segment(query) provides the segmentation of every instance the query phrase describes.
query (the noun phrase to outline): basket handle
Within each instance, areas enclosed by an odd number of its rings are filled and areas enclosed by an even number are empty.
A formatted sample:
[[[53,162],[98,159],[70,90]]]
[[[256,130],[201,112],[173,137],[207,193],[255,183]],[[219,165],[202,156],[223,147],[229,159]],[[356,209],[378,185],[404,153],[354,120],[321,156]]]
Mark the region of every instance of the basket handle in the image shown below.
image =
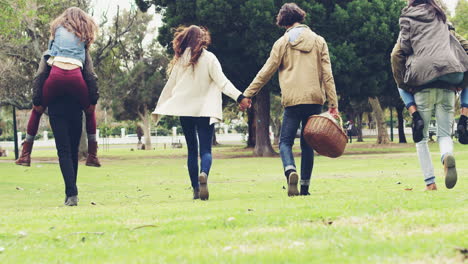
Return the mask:
[[[334,120],[338,119],[339,123],[339,126],[342,131],[346,134],[346,132],[343,127],[343,121],[341,115],[342,114],[338,114],[338,118],[336,118],[328,112],[323,112],[323,113],[319,115],[333,120]]]
[[[340,113],[338,116],[338,119],[340,123],[340,128],[346,135],[346,132],[343,127],[343,123],[342,118]]]

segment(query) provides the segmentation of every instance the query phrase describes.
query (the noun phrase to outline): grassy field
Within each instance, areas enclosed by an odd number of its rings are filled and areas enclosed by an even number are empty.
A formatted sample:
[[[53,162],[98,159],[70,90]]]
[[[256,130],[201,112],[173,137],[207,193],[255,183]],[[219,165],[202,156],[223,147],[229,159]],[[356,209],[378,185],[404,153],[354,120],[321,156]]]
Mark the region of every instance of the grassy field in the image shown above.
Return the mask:
[[[287,197],[279,158],[251,158],[251,151],[240,146],[222,146],[214,149],[215,158],[209,183],[210,201],[193,201],[185,164],[185,149],[158,149],[154,151],[130,151],[130,146],[101,152],[103,167],[98,169],[81,166],[78,179],[80,203],[78,207],[63,207],[63,184],[54,150],[38,148],[33,154],[33,165],[29,168],[16,166],[4,158],[0,158],[0,263],[463,263],[467,261],[468,233],[468,147],[457,144],[456,151],[459,179],[457,186],[451,190],[445,189],[436,144],[431,145],[439,190],[435,192],[426,192],[413,145],[391,145],[384,148],[367,144],[352,144],[343,157],[336,159],[316,157],[310,197]]]

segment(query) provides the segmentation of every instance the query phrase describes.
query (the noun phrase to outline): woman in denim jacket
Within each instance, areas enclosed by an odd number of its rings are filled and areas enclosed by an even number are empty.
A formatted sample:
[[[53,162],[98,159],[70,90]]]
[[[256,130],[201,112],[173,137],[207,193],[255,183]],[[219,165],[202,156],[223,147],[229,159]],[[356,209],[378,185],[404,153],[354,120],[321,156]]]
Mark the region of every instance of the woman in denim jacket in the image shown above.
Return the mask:
[[[96,78],[88,51],[89,46],[94,42],[96,32],[98,27],[91,17],[77,7],[70,7],[51,23],[51,40],[49,44],[49,48],[43,57],[33,83],[34,87],[33,109],[28,123],[26,139],[23,144],[22,155],[16,164],[30,166],[30,154],[35,136],[37,132],[40,118],[46,107],[49,107],[49,117],[55,140],[61,170],[65,184],[65,206],[76,206],[78,202],[78,191],[76,186],[78,166],[78,150],[81,134],[82,110],[85,110],[89,150],[88,159],[86,163],[89,166],[101,166],[96,156],[97,152],[95,107],[98,97],[96,82]]]
[[[92,60],[88,50],[94,39],[97,26],[90,16],[77,7],[71,7],[51,23],[51,38],[47,50],[42,57],[36,74],[33,81],[33,107],[27,128],[27,133],[20,158],[16,161],[16,165],[30,166],[30,156],[42,113],[53,100],[65,95],[70,95],[78,99],[86,115],[86,126],[88,137],[88,156],[86,165],[100,167],[100,163],[97,157],[95,106],[99,97],[97,85],[97,77],[94,71]]]

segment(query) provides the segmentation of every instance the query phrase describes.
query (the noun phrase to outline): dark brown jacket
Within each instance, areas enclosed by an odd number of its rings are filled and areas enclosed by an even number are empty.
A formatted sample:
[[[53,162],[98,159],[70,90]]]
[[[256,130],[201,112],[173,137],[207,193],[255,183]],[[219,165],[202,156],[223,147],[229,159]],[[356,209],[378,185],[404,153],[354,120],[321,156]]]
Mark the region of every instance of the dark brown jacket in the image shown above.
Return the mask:
[[[88,87],[90,101],[92,105],[96,105],[99,98],[99,92],[98,88],[97,83],[98,78],[94,70],[93,62],[88,49],[86,49],[85,56],[85,62],[82,71],[83,77]],[[46,63],[50,56],[44,54],[41,58],[38,69],[34,77],[33,82],[33,104],[37,106],[42,105],[42,92],[43,86],[50,73],[51,67]]]

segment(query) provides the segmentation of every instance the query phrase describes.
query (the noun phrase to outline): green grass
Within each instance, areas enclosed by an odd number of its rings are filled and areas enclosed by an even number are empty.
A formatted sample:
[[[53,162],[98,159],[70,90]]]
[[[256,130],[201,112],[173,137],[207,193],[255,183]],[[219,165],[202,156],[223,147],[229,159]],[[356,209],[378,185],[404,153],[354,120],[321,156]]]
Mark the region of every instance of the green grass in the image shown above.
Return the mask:
[[[445,189],[436,144],[431,145],[438,183],[439,192],[426,192],[413,145],[392,145],[384,148],[354,143],[348,149],[348,154],[338,159],[316,157],[310,197],[287,197],[279,158],[260,158],[244,157],[252,152],[239,146],[222,146],[214,149],[214,161],[210,178],[210,201],[193,201],[185,164],[185,150],[159,149],[152,151],[129,151],[130,147],[100,152],[104,166],[98,169],[81,166],[79,172],[80,206],[71,208],[63,206],[63,183],[53,150],[37,149],[33,154],[33,165],[29,168],[16,166],[2,158],[0,162],[0,249],[0,263],[463,263],[463,256],[457,248],[468,248],[468,147],[455,144],[459,181],[453,190]]]

